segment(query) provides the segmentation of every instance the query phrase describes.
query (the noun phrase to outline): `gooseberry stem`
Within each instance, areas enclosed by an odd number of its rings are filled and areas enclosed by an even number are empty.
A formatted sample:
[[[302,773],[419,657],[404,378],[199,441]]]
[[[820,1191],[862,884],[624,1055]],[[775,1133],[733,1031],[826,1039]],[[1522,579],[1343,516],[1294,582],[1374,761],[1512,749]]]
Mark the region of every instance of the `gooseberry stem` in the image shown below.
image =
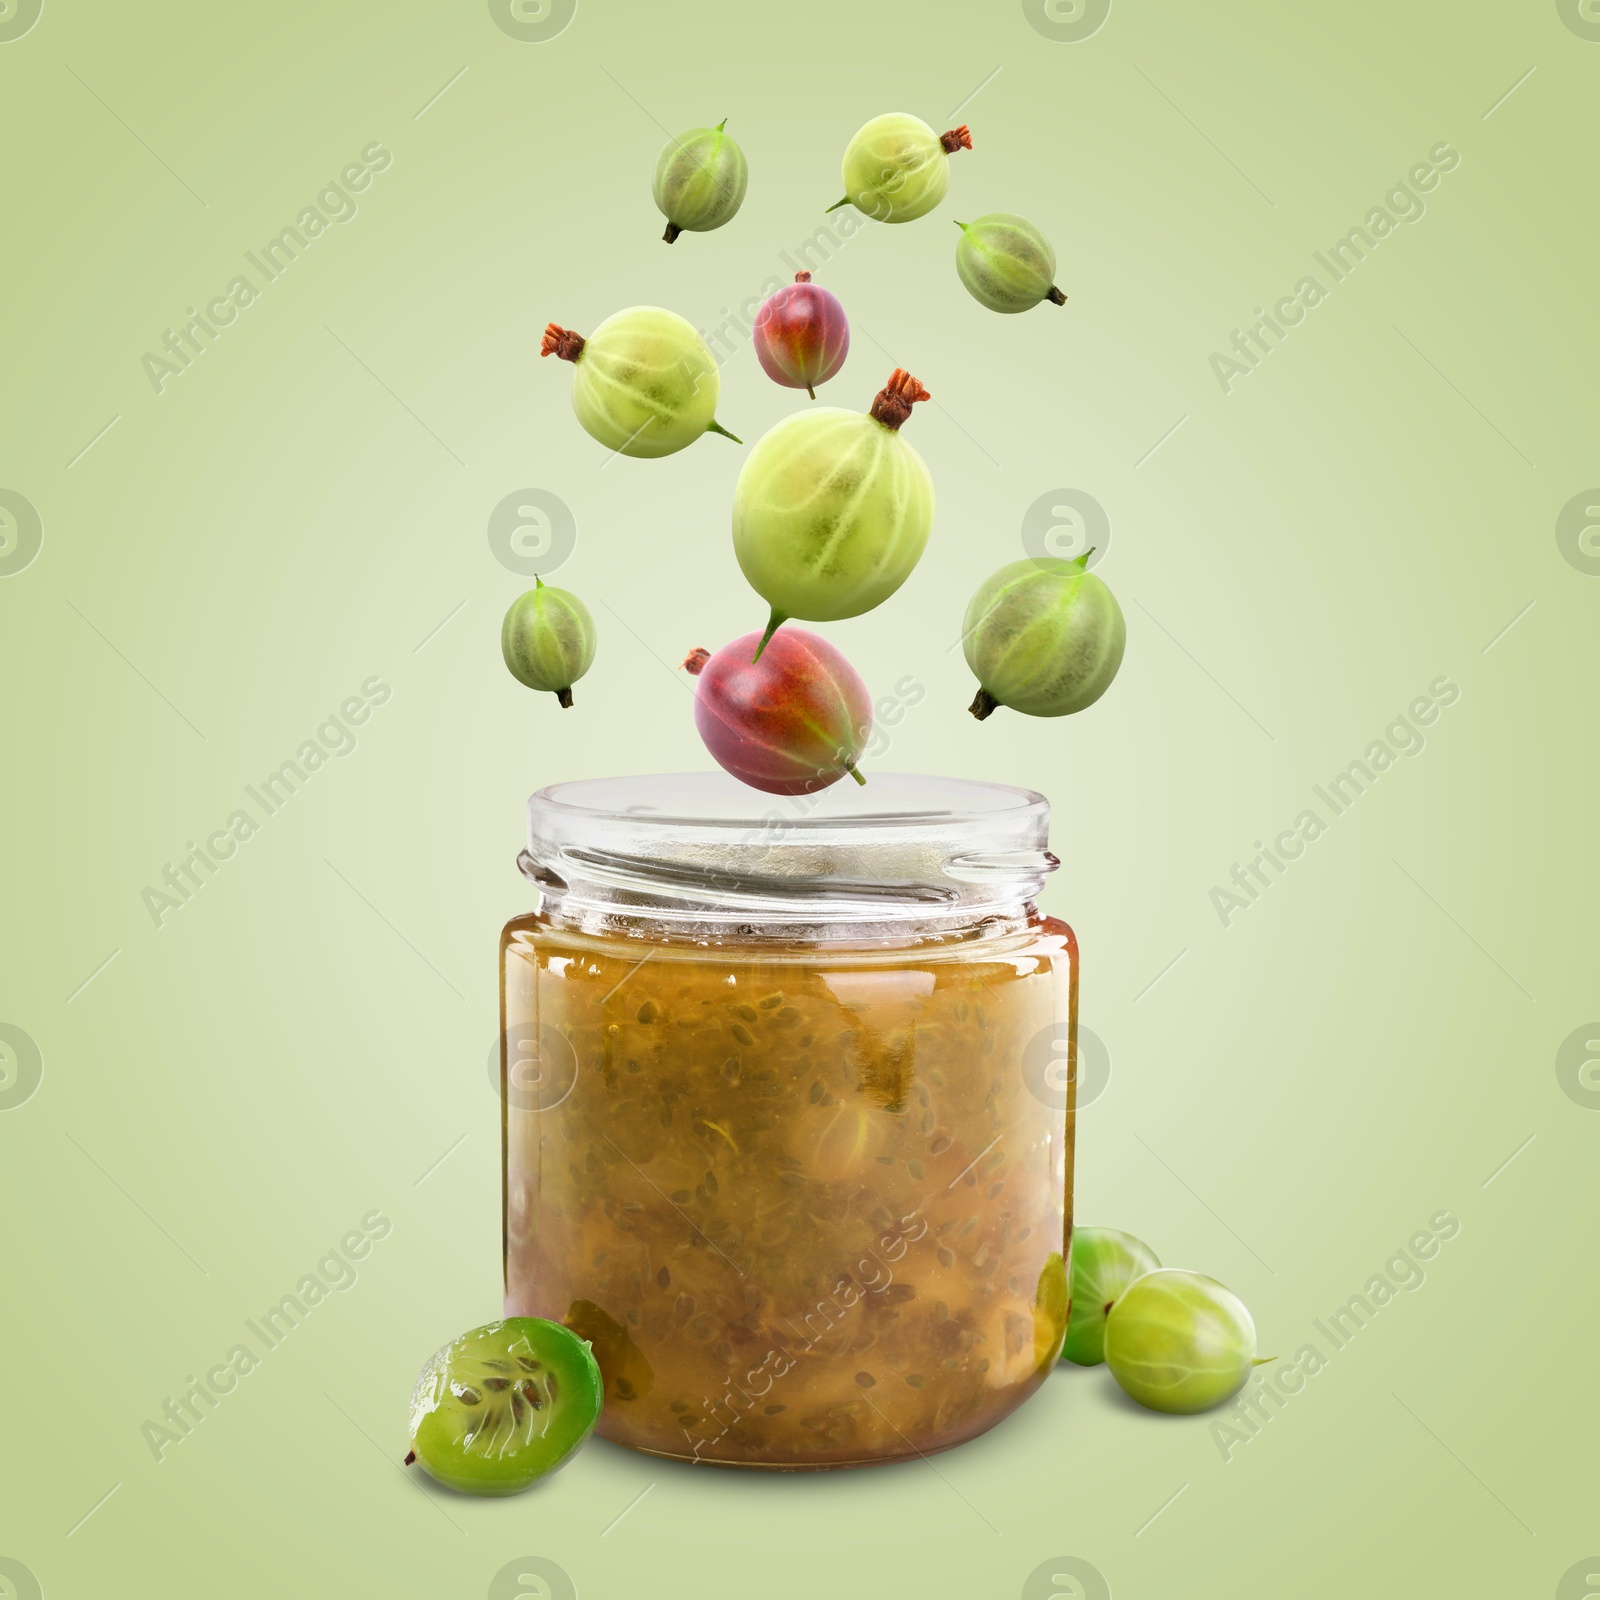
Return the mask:
[[[1277,1359],[1277,1356],[1265,1358],[1255,1358],[1252,1362],[1252,1366],[1259,1366],[1264,1364],[1268,1364]]]
[[[808,395],[810,398],[815,399],[816,395],[815,389],[809,384],[806,385]]]
[[[866,779],[857,769],[853,763],[845,763],[845,769],[860,787],[866,785]]]
[[[569,686],[555,691],[558,702],[562,709],[572,708],[573,702],[572,688]]]
[[[992,714],[1000,704],[987,690],[980,687],[969,709],[972,715],[977,719],[982,721]]]
[[[752,664],[759,662],[761,655],[777,630],[788,618],[774,608],[771,613],[769,622],[752,659]]]
[[[1067,296],[1057,286],[1051,286],[1045,298],[1058,306],[1066,304]]]
[[[832,211],[853,203],[848,195],[838,202],[825,208],[825,214],[831,213]]]
[[[730,432],[713,419],[707,426],[707,431],[715,433],[728,438],[734,442],[742,444],[743,440]]]
[[[675,242],[681,231],[677,224],[669,222],[664,232],[663,237],[664,242],[671,244]]]

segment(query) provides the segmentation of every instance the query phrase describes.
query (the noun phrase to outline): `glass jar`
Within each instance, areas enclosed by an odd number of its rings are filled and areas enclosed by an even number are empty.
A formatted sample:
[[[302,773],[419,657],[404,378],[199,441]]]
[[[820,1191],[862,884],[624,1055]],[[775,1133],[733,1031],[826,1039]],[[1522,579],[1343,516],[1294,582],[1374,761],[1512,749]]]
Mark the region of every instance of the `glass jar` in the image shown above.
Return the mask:
[[[1032,900],[1057,861],[1047,850],[1048,803],[1036,793],[972,781],[889,775],[788,800],[762,794],[718,772],[573,782],[541,790],[528,801],[528,846],[518,863],[542,893],[538,911],[507,923],[501,942],[505,1313],[560,1320],[591,1341],[606,1383],[600,1434],[638,1450],[689,1461],[790,1470],[882,1463],[952,1447],[988,1429],[1034,1392],[1058,1358],[1067,1323],[1076,1050],[1077,945],[1069,927],[1038,913]]]

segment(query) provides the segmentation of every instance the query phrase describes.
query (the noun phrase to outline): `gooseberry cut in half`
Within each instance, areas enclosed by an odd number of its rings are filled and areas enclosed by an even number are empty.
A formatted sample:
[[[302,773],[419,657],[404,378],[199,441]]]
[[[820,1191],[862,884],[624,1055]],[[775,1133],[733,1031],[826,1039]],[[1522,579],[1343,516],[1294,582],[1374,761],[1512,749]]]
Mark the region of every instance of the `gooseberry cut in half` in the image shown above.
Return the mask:
[[[849,142],[841,165],[846,197],[825,209],[832,211],[850,203],[877,222],[902,223],[918,218],[937,207],[948,189],[950,155],[973,146],[966,124],[939,134],[917,117],[902,112],[878,116],[864,125]]]
[[[769,377],[785,387],[804,388],[814,400],[816,387],[838,373],[849,350],[849,325],[842,306],[833,294],[812,282],[810,271],[797,272],[794,283],[778,289],[764,301],[756,316],[752,336],[758,360]]]
[[[411,1397],[409,1466],[413,1461],[438,1482],[464,1493],[492,1496],[515,1494],[566,1462],[591,1433],[599,1417],[603,1395],[601,1375],[588,1343],[557,1323],[530,1317],[512,1317],[476,1328],[445,1345],[423,1366]]]
[[[792,795],[821,791],[848,774],[858,783],[866,782],[856,766],[872,727],[871,699],[864,682],[840,651],[816,634],[793,627],[780,633],[754,661],[760,636],[752,632],[732,641],[713,654],[697,648],[683,664],[696,677],[695,724],[707,749],[720,766],[746,784],[769,793]]]
[[[1195,1272],[1162,1268],[1140,1276],[1118,1298],[1105,1322],[1104,1358],[1119,1386],[1141,1406],[1170,1413],[1190,1414],[1207,1410],[1228,1400],[1243,1387],[1257,1361],[1256,1331],[1249,1311],[1240,1300],[1216,1280]]]
[[[1055,252],[1041,232],[1025,219],[1010,213],[990,213],[971,223],[956,223],[962,233],[955,252],[958,276],[975,299],[990,310],[1005,314],[1021,313],[1046,300],[1056,305],[1065,305],[1067,296],[1053,283],[1056,266]]]
[[[652,191],[655,204],[668,222],[662,239],[671,245],[683,231],[704,232],[721,227],[737,213],[747,192],[748,174],[746,159],[738,143],[725,132],[726,118],[714,128],[695,128],[670,140],[660,153],[653,177]]]
[[[750,452],[735,486],[732,520],[735,553],[746,578],[772,609],[763,643],[786,619],[836,620],[866,613],[894,593],[914,568],[930,536],[935,496],[929,468],[899,432],[917,402],[930,398],[929,391],[907,372],[897,368],[866,414],[829,407],[797,413],[770,430]]]
[[[1123,613],[1107,584],[1086,569],[1091,550],[1075,560],[1027,558],[1000,568],[977,589],[965,613],[962,638],[965,659],[981,685],[969,710],[981,721],[1002,705],[1032,716],[1054,717],[1080,711],[1098,700],[1114,679],[1124,654],[1126,629]]]
[[[554,355],[574,365],[573,408],[584,430],[613,452],[640,458],[658,458],[681,450],[709,431],[742,442],[715,421],[714,414],[720,391],[720,376],[712,352],[684,318],[661,308],[639,306],[623,310],[606,319],[588,339],[553,322],[546,326],[540,356]]]
[[[1104,1360],[1104,1332],[1106,1319],[1118,1299],[1137,1278],[1161,1266],[1153,1250],[1136,1237],[1113,1229],[1074,1227],[1071,1244],[1072,1287],[1070,1320],[1061,1358],[1081,1366],[1098,1365]]]

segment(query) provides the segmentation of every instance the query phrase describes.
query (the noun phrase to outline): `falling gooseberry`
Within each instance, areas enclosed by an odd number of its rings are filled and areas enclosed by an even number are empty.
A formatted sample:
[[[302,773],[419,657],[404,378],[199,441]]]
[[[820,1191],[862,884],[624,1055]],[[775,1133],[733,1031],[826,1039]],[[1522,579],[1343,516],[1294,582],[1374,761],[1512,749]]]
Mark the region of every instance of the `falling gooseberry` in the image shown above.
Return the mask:
[[[996,312],[1011,314],[1023,312],[1045,300],[1063,306],[1067,297],[1053,282],[1056,265],[1054,250],[1038,229],[1021,217],[1006,212],[983,215],[972,223],[956,223],[962,232],[956,251],[956,267],[962,282],[979,303]]]
[[[1055,717],[1082,710],[1100,698],[1115,677],[1125,650],[1125,620],[1115,597],[1103,581],[1086,570],[1090,551],[1075,560],[1027,558],[1000,568],[979,586],[966,611],[962,640],[965,658],[981,684],[970,710],[981,721],[1002,705],[1032,716]]]
[[[705,342],[686,320],[667,310],[642,306],[622,310],[606,320],[587,339],[552,322],[546,327],[540,353],[574,363],[573,408],[584,430],[610,450],[633,457],[656,458],[680,451],[708,430],[742,443],[713,419],[721,387],[717,364]]]
[[[834,376],[841,369],[849,349],[849,326],[842,305],[830,291],[812,283],[810,271],[797,272],[794,283],[778,289],[762,303],[753,327],[753,340],[758,360],[769,377],[783,386],[805,389],[815,399],[815,386]]]
[[[876,117],[863,126],[850,141],[841,164],[846,197],[825,209],[831,211],[850,203],[877,222],[902,223],[923,216],[938,205],[948,189],[948,158],[958,150],[973,148],[966,124],[939,135],[914,115],[895,113]]]
[[[773,609],[762,645],[786,619],[835,620],[868,612],[899,588],[920,558],[931,529],[934,507],[933,481],[922,458],[899,434],[915,403],[931,397],[917,379],[897,368],[867,414],[829,407],[794,414],[769,431],[750,452],[736,484],[732,520],[736,557],[747,579]]]
[[[669,221],[663,239],[673,244],[682,231],[707,232],[723,226],[738,212],[746,193],[748,174],[745,156],[736,141],[725,132],[726,118],[714,128],[695,128],[669,141],[660,153],[654,174],[652,190],[656,206]]]
[[[572,685],[587,672],[595,656],[596,634],[592,616],[582,601],[566,590],[546,585],[536,577],[536,587],[514,601],[503,619],[501,641],[503,658],[509,670],[520,682],[533,689],[555,693],[562,708],[569,708],[573,704]]]
[[[719,765],[746,784],[769,793],[792,795],[823,790],[848,773],[858,783],[866,782],[855,766],[872,728],[871,700],[864,682],[841,653],[817,634],[791,627],[769,642],[758,663],[753,660],[761,636],[753,632],[731,641],[714,654],[698,648],[683,663],[696,678],[695,721],[702,740]]]

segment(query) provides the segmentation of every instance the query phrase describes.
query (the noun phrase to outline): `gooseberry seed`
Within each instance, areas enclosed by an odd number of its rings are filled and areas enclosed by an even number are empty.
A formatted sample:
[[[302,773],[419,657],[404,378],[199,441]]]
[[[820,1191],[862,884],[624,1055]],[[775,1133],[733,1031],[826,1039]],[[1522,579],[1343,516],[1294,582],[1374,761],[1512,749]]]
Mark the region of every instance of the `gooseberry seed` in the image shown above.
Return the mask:
[[[810,271],[799,271],[793,284],[777,289],[759,308],[751,337],[761,366],[774,381],[790,388],[804,388],[814,400],[816,387],[838,373],[849,350],[849,327],[842,305],[830,292],[812,283]]]
[[[914,376],[897,368],[866,414],[828,407],[791,415],[767,433],[750,452],[736,484],[732,519],[735,552],[746,578],[772,609],[757,655],[786,619],[835,620],[868,612],[899,588],[920,558],[931,529],[934,506],[933,482],[924,461],[899,434],[914,405],[932,396]]]
[[[758,664],[750,656],[757,637],[753,632],[730,642],[714,654],[697,648],[684,660],[684,668],[697,678],[694,720],[709,753],[723,768],[744,783],[766,792],[790,795],[818,792],[848,774],[860,785],[866,782],[856,765],[872,729],[871,701],[865,684],[841,653],[817,634],[791,628],[777,638]]]
[[[980,686],[969,710],[982,721],[1004,705],[1028,715],[1054,717],[1082,710],[1100,698],[1116,676],[1125,649],[1125,617],[1110,589],[1086,568],[1092,549],[1074,560],[1024,559],[1001,568],[982,583],[966,609],[962,639],[964,655]]]

